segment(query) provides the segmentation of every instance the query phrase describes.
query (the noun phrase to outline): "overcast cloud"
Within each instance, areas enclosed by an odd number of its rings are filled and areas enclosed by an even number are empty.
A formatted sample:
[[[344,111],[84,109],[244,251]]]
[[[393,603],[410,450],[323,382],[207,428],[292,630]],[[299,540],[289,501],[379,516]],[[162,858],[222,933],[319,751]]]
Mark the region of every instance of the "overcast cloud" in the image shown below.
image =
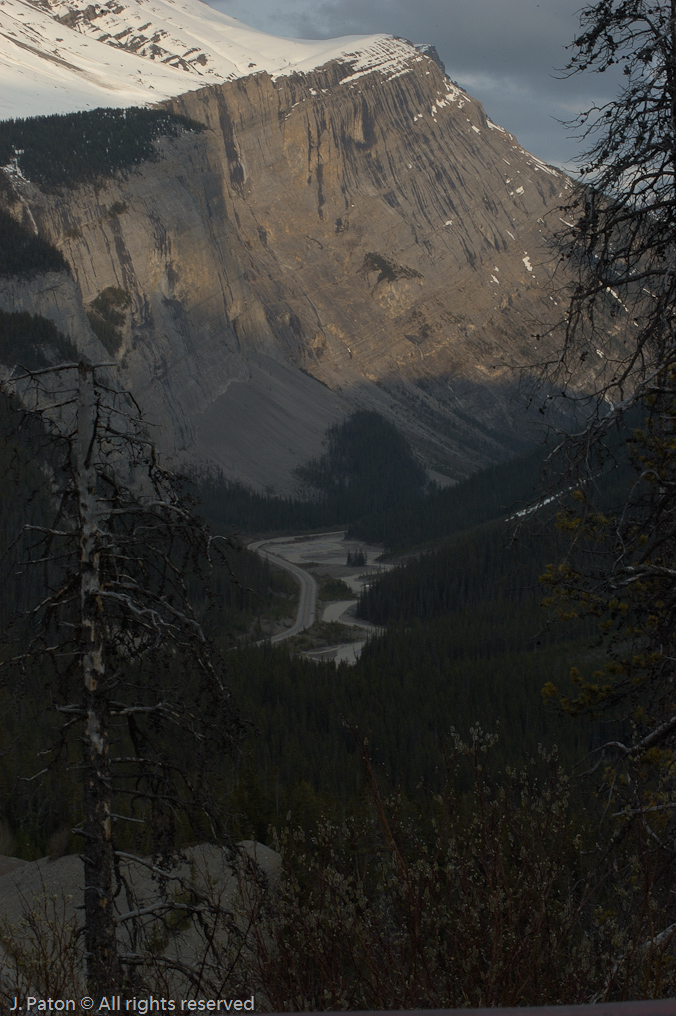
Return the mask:
[[[580,28],[576,12],[581,8],[581,0],[324,0],[209,0],[210,4],[252,26],[279,36],[318,38],[383,32],[401,36],[414,42],[435,44],[449,75],[482,102],[491,119],[510,130],[525,147],[548,162],[570,168],[580,146],[556,120],[568,120],[583,108],[612,96],[616,84],[605,76],[587,74],[561,81],[557,73],[567,62],[566,48]]]

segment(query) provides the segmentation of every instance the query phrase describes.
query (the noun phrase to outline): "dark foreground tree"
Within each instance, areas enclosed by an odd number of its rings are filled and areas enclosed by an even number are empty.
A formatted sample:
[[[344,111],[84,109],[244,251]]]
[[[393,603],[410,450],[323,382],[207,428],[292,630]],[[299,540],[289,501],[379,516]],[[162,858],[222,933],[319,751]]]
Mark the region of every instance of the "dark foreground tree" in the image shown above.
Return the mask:
[[[190,509],[175,478],[160,466],[134,398],[112,386],[106,368],[80,363],[29,372],[18,371],[2,385],[2,395],[14,408],[16,429],[30,429],[30,443],[49,492],[42,500],[42,518],[23,527],[15,544],[15,567],[28,577],[38,569],[43,587],[33,606],[5,633],[4,678],[40,697],[58,719],[53,743],[45,747],[43,772],[55,766],[80,773],[77,833],[84,838],[84,940],[89,992],[102,995],[125,984],[125,963],[138,963],[142,957],[134,952],[134,894],[120,862],[132,852],[146,855],[166,886],[182,838],[228,844],[219,785],[225,759],[236,745],[241,731],[222,672],[200,620],[208,606],[204,591],[215,542]],[[128,900],[127,913],[115,913],[115,898]],[[166,890],[155,911],[164,914],[168,907]],[[120,946],[120,929],[125,929],[126,956]]]
[[[590,146],[566,218],[574,223],[560,239],[560,254],[573,267],[575,278],[559,358],[548,365],[549,375],[568,397],[592,380],[594,410],[584,431],[561,442],[571,468],[564,474],[560,526],[571,534],[569,555],[546,574],[551,602],[565,616],[590,615],[598,619],[600,645],[607,655],[591,674],[573,671],[573,689],[560,690],[549,684],[544,691],[570,712],[611,712],[616,720],[604,749],[605,816],[617,820],[605,846],[631,837],[639,827],[646,834],[645,863],[660,874],[650,893],[662,914],[636,948],[648,949],[676,933],[676,916],[672,896],[674,874],[676,706],[676,5],[674,0],[604,0],[581,10],[582,32],[575,40],[568,72],[622,70],[625,81],[614,100],[581,114],[577,124]]]
[[[605,71],[618,65],[626,79],[615,100],[583,112],[577,123],[589,143],[579,185],[567,210],[574,224],[560,239],[562,257],[572,263],[575,277],[560,353],[548,373],[570,398],[581,381],[592,382],[595,411],[584,431],[562,443],[572,466],[574,501],[563,523],[574,536],[570,558],[547,576],[556,591],[601,618],[613,660],[603,677],[583,684],[576,706],[590,707],[628,697],[641,698],[641,722],[632,743],[648,749],[664,742],[676,731],[673,686],[676,651],[676,401],[676,0],[605,0],[581,10],[582,33],[575,39],[568,72]],[[620,461],[625,465],[625,481],[608,494],[608,467]],[[597,491],[600,474],[607,492],[600,498]],[[563,483],[571,488],[570,472]]]
[[[675,359],[676,280],[674,276],[676,241],[676,6],[669,0],[606,0],[583,8],[580,15],[583,32],[575,39],[568,72],[605,71],[618,65],[626,80],[615,100],[583,112],[575,124],[590,147],[583,157],[581,179],[568,210],[575,220],[571,229],[560,237],[563,257],[571,262],[577,274],[566,322],[562,354],[557,360],[560,381],[580,376],[580,361],[596,362],[596,395],[611,407],[610,419],[653,394],[661,395],[671,381],[668,372]]]

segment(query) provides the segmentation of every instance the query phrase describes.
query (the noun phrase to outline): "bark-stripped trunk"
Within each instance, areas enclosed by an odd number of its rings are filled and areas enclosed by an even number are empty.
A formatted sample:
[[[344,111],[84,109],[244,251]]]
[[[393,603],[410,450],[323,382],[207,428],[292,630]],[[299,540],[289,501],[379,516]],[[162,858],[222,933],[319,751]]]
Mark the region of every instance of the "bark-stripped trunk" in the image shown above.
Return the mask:
[[[102,995],[120,986],[113,908],[113,847],[111,829],[111,788],[108,737],[108,711],[105,685],[104,632],[100,595],[101,588],[100,555],[98,547],[99,507],[97,495],[96,465],[93,459],[97,445],[98,409],[92,369],[81,362],[78,371],[77,438],[75,463],[80,522],[80,572],[81,650],[84,718],[83,741],[84,815],[85,946],[87,966],[88,988],[93,995]]]
[[[669,16],[669,40],[665,48],[667,52],[665,62],[671,119],[671,166],[672,178],[671,182],[672,200],[676,198],[676,0],[671,0]]]

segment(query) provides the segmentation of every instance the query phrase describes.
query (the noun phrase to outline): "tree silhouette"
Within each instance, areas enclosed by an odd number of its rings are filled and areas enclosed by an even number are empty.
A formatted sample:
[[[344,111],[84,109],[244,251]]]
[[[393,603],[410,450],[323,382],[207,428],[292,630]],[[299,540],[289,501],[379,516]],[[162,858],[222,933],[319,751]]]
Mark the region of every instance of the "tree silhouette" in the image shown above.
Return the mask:
[[[573,222],[559,238],[561,256],[573,266],[575,279],[564,325],[562,347],[548,367],[549,378],[570,398],[588,364],[594,362],[592,399],[597,409],[581,432],[561,443],[571,465],[563,484],[575,494],[564,524],[576,538],[571,543],[579,553],[548,575],[550,583],[566,596],[567,591],[608,622],[614,657],[621,642],[625,648],[619,669],[596,689],[583,691],[580,706],[620,698],[651,672],[653,686],[666,694],[653,696],[651,720],[667,738],[676,726],[662,727],[671,694],[664,682],[676,649],[676,604],[670,592],[676,557],[675,399],[676,395],[676,1],[672,0],[604,0],[580,11],[582,32],[574,41],[568,73],[622,68],[625,81],[614,100],[581,113],[575,124],[590,143],[568,213]],[[601,505],[595,482],[598,474],[621,460],[628,465],[631,479],[615,492],[615,501]]]
[[[595,397],[606,410],[597,426],[605,432],[611,422],[637,403],[644,405],[651,394],[661,395],[676,357],[675,335],[676,281],[674,270],[676,241],[676,7],[672,0],[608,0],[582,8],[580,15],[583,31],[574,41],[568,74],[592,71],[603,73],[616,65],[622,69],[626,81],[613,101],[587,109],[572,124],[591,145],[582,157],[580,181],[566,210],[574,220],[558,238],[561,255],[574,269],[575,281],[564,325],[564,342],[550,366],[550,377],[567,389],[580,378],[580,361],[597,363]]]
[[[80,772],[82,795],[77,833],[84,839],[84,940],[89,990],[96,996],[125,984],[125,963],[139,963],[130,929],[136,917],[131,892],[120,867],[120,858],[144,852],[162,880],[178,861],[180,835],[228,844],[218,780],[224,759],[238,743],[240,728],[223,674],[201,621],[208,603],[204,589],[218,543],[193,514],[176,478],[160,466],[135,399],[111,383],[106,366],[80,362],[33,371],[18,369],[0,387],[13,406],[18,428],[25,422],[32,428],[34,448],[49,489],[47,519],[26,524],[14,546],[15,567],[27,574],[38,568],[44,588],[31,609],[17,617],[4,638],[12,650],[3,666],[6,676],[38,672],[45,704],[59,719],[55,741],[44,749],[45,767],[67,766]],[[115,899],[121,894],[128,902],[127,914],[115,913]],[[158,898],[157,913],[165,914],[171,906]],[[123,927],[127,953],[119,945]]]
[[[605,815],[614,823],[613,832],[598,840],[611,846],[646,834],[646,847],[640,863],[641,879],[652,863],[658,875],[651,890],[655,908],[663,907],[662,915],[640,946],[644,951],[676,932],[676,915],[672,905],[674,814],[673,752],[676,747],[675,669],[676,653],[676,211],[676,0],[604,0],[581,9],[581,33],[574,41],[568,73],[621,69],[625,80],[614,100],[587,110],[575,122],[590,145],[566,218],[573,222],[559,238],[560,254],[574,269],[574,281],[559,353],[548,366],[548,377],[570,398],[579,382],[593,380],[591,401],[596,410],[580,433],[563,439],[556,451],[565,453],[570,468],[563,473],[559,527],[571,536],[566,558],[548,569],[549,602],[563,617],[595,617],[607,661],[589,674],[573,669],[572,688],[561,691],[549,682],[544,691],[569,713],[613,714],[622,724],[602,748],[607,763],[603,769]],[[618,463],[626,476],[608,497],[608,484]]]

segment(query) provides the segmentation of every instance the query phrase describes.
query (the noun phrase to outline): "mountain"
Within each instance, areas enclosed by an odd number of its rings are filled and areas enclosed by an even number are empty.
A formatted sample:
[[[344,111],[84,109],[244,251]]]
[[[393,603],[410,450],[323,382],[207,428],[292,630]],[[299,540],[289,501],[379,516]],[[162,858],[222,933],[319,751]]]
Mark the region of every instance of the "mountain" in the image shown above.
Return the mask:
[[[161,444],[173,455],[216,462],[229,475],[260,489],[293,490],[293,467],[320,453],[324,430],[358,408],[380,411],[403,431],[432,475],[454,480],[509,456],[536,439],[539,417],[524,411],[517,368],[544,357],[538,335],[560,314],[558,291],[549,288],[557,262],[547,247],[571,183],[565,175],[525,151],[509,133],[490,121],[480,104],[445,75],[434,52],[385,36],[314,42],[279,40],[245,27],[196,0],[140,0],[93,5],[80,1],[31,3],[7,0],[0,7],[0,64],[5,75],[18,66],[24,76],[3,87],[4,115],[129,104],[153,97],[165,109],[204,125],[201,133],[185,129],[152,141],[156,155],[112,176],[70,186],[46,186],[22,170],[21,149],[5,167],[4,202],[11,214],[60,249],[72,275],[0,280],[0,309],[44,314],[82,346],[96,341],[83,316],[100,325],[100,308],[119,298],[116,356],[123,379],[160,426]]]
[[[4,0],[0,7],[0,117],[32,116],[105,107],[144,105],[212,84],[221,83],[262,71],[274,76],[312,70],[334,59],[349,60],[356,69],[364,69],[374,62],[390,61],[393,72],[406,58],[404,45],[386,36],[354,37],[324,41],[281,39],[253,29],[197,0],[144,0],[127,4],[112,0],[105,4],[51,0]]]

